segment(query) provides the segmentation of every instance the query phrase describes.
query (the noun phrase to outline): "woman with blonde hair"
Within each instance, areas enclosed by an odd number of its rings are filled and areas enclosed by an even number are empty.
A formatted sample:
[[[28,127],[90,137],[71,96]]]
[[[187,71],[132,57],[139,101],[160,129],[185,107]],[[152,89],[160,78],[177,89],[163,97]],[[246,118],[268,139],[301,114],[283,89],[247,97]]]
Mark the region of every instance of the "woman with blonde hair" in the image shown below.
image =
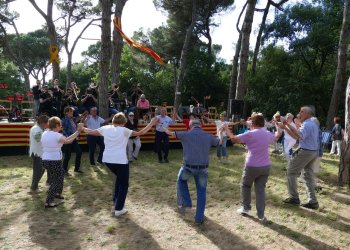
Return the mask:
[[[123,112],[119,112],[112,118],[112,125],[106,125],[94,130],[84,128],[84,132],[89,135],[100,136],[104,137],[105,148],[102,160],[112,172],[116,175],[115,190],[113,199],[115,212],[115,216],[119,217],[127,212],[124,206],[128,190],[129,182],[129,167],[126,149],[130,137],[135,136],[139,136],[144,134],[151,129],[151,127],[158,122],[158,118],[153,118],[149,124],[145,128],[140,131],[134,131],[124,127],[127,121],[127,120]]]
[[[48,121],[48,129],[42,134],[41,141],[42,146],[43,150],[42,159],[42,163],[43,167],[47,170],[50,181],[50,185],[45,205],[45,208],[50,208],[55,207],[59,204],[54,203],[54,198],[61,199],[65,199],[62,195],[63,188],[64,174],[65,172],[62,166],[62,153],[61,149],[63,144],[67,144],[72,143],[74,139],[78,136],[84,125],[79,125],[77,130],[73,134],[68,137],[63,136],[60,132],[62,128],[62,124],[59,117],[53,116]]]

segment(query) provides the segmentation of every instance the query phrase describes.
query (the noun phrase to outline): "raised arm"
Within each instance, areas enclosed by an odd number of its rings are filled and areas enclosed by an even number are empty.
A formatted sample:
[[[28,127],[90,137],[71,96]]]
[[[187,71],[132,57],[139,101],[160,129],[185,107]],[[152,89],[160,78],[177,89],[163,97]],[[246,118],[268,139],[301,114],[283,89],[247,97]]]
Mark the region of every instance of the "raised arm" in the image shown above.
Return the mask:
[[[153,126],[154,125],[158,123],[159,121],[159,119],[157,118],[152,118],[151,122],[144,128],[140,131],[133,131],[131,136],[140,136],[148,132]]]
[[[236,136],[232,134],[233,133],[229,130],[228,126],[225,126],[227,137],[229,137],[233,143],[242,143],[240,139],[238,139],[240,138]]]
[[[83,123],[80,123],[79,122],[78,127],[77,131],[68,137],[63,136],[59,139],[59,143],[60,142],[64,144],[69,144],[73,142],[78,136],[83,129],[83,125],[84,125]]]

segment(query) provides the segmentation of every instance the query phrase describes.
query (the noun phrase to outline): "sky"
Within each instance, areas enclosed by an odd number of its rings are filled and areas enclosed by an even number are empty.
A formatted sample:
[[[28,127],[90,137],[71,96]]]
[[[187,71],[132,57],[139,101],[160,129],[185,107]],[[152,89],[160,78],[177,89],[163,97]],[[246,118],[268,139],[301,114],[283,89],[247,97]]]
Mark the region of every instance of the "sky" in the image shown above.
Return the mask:
[[[128,0],[124,8],[122,16],[122,27],[125,34],[131,38],[134,32],[142,28],[146,31],[151,30],[166,23],[166,16],[161,11],[157,11],[153,4],[153,0]],[[235,45],[238,37],[238,33],[235,29],[237,18],[246,0],[236,0],[233,8],[229,11],[215,16],[215,22],[219,25],[212,28],[212,34],[213,44],[218,44],[222,45],[222,50],[219,56],[224,59],[226,63],[230,63],[234,55]],[[16,22],[17,27],[20,33],[25,33],[39,29],[45,24],[44,19],[34,8],[28,1],[21,0],[10,3],[10,9],[19,13],[20,17]],[[95,43],[97,40],[80,40],[73,55],[73,62],[78,62],[82,61],[81,52],[87,49],[89,45]],[[251,48],[255,46],[256,36],[261,18],[261,13],[255,12],[254,21],[250,44]],[[84,33],[83,38],[100,39],[100,28],[96,26],[92,26]],[[45,11],[47,5],[47,1],[41,0],[37,0],[37,4]],[[64,50],[60,54],[63,66],[66,63]],[[72,31],[72,35],[76,34],[82,28],[77,27],[77,29]],[[263,8],[266,1],[260,1],[259,8]],[[54,11],[54,15],[58,16],[58,11]],[[156,52],[158,48],[153,48]],[[243,15],[242,22],[244,17]]]

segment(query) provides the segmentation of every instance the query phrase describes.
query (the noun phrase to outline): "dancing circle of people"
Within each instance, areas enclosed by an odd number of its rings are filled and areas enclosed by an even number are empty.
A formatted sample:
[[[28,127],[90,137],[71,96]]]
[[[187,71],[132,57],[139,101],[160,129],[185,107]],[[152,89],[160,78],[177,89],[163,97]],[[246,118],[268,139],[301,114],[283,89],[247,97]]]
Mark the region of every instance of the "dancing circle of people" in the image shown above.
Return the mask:
[[[166,107],[159,107],[159,114],[152,118],[142,130],[138,131],[138,119],[134,116],[138,109],[141,119],[146,115],[150,105],[139,85],[136,85],[132,102],[123,94],[124,102],[117,102],[119,87],[115,84],[109,96],[111,118],[105,119],[98,116],[97,97],[91,86],[82,98],[83,114],[77,115],[76,90],[68,89],[64,104],[52,103],[54,94],[64,93],[55,81],[55,90],[48,94],[48,86],[43,86],[39,99],[38,114],[50,107],[60,108],[64,116],[63,120],[56,116],[49,117],[52,113],[39,115],[37,122],[30,130],[30,155],[33,161],[33,174],[31,192],[38,192],[38,184],[46,169],[48,175],[47,182],[49,186],[44,208],[52,208],[58,206],[64,198],[63,193],[64,177],[70,175],[68,165],[73,148],[76,153],[74,173],[84,174],[80,167],[82,151],[77,141],[80,132],[86,133],[89,152],[89,161],[93,168],[96,164],[105,165],[116,177],[113,197],[114,215],[118,217],[127,213],[125,205],[129,184],[129,165],[137,159],[141,145],[140,136],[146,133],[155,125],[155,144],[159,163],[168,163],[169,143],[169,136],[175,136],[183,145],[183,159],[177,180],[177,210],[182,215],[193,206],[187,183],[190,177],[194,177],[197,194],[195,221],[198,225],[205,221],[206,187],[207,189],[210,152],[211,147],[216,147],[218,163],[229,164],[226,146],[227,140],[231,140],[233,144],[245,144],[246,154],[241,183],[241,192],[242,206],[236,210],[239,214],[248,215],[251,211],[251,187],[255,187],[257,217],[262,223],[266,221],[265,212],[265,189],[271,166],[269,149],[272,143],[275,147],[273,153],[279,153],[279,142],[283,142],[283,153],[287,162],[286,174],[289,197],[282,202],[311,209],[317,209],[319,205],[316,195],[317,185],[315,176],[320,168],[320,160],[323,154],[322,137],[319,123],[316,117],[314,107],[304,105],[296,117],[289,113],[284,117],[278,112],[274,115],[272,121],[268,122],[262,113],[253,112],[247,121],[241,120],[235,123],[227,121],[226,112],[220,113],[220,119],[215,122],[218,131],[215,136],[202,129],[203,122],[193,114],[183,121],[189,130],[183,131],[171,131],[170,126],[176,122],[167,115]],[[342,138],[342,130],[340,124],[340,118],[336,117],[332,135],[333,144],[331,153],[339,152],[339,142]],[[301,203],[299,196],[297,179],[300,175],[304,178],[307,192],[307,202]],[[100,149],[96,163],[94,156],[97,144]],[[230,125],[236,125],[236,135],[230,130]],[[126,106],[116,106],[111,103],[124,103]],[[136,102],[136,106],[131,105]]]

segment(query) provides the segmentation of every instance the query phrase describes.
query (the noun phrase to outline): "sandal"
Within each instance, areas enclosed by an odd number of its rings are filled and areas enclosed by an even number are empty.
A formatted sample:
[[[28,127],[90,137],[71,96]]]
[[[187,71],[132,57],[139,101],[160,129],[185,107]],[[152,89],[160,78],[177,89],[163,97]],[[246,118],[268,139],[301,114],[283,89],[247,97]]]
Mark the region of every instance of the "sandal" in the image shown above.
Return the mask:
[[[45,208],[53,208],[58,206],[58,204],[54,203],[45,203]]]

